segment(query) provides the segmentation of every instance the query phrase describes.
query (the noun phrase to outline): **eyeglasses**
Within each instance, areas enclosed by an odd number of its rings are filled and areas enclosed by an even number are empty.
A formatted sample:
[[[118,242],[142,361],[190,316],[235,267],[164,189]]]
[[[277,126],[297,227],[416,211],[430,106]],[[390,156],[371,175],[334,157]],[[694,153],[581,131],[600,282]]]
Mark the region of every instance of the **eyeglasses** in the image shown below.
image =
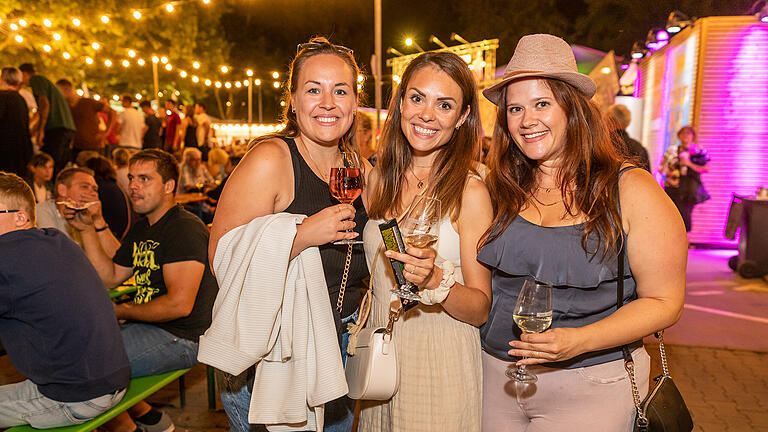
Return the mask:
[[[326,42],[308,42],[306,43],[302,43],[297,45],[297,53],[305,49],[309,50],[320,49],[326,47],[330,47],[333,49],[344,52],[354,55],[353,50],[347,47],[341,45],[337,45]]]
[[[20,211],[20,209],[14,209],[12,210],[0,210],[0,214],[7,213],[15,213]]]

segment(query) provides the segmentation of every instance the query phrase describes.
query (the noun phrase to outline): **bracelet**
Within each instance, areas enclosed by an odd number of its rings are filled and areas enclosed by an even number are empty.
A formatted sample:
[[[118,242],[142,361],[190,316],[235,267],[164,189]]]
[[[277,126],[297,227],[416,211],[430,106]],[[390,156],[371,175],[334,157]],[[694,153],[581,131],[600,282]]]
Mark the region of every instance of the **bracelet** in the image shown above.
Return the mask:
[[[445,260],[439,266],[443,273],[442,279],[438,287],[433,290],[428,290],[430,289],[420,291],[420,302],[426,305],[432,305],[442,303],[448,296],[452,287],[456,282],[454,274],[455,272],[455,266],[452,262]]]
[[[106,226],[99,228],[93,227],[95,228],[95,232],[100,232],[106,230],[108,227],[108,225],[104,225]]]

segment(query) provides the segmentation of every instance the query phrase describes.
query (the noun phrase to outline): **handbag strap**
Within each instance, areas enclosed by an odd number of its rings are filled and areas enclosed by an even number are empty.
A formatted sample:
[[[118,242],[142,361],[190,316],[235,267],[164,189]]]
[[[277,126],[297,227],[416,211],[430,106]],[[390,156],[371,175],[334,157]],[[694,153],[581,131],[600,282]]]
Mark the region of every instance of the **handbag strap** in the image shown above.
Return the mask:
[[[373,268],[369,280],[369,286],[361,301],[357,323],[349,323],[348,330],[350,335],[347,347],[347,353],[354,356],[356,349],[356,343],[360,332],[366,327],[372,306],[373,298],[374,277],[378,260],[384,249],[383,245],[378,249],[373,261]],[[403,310],[401,307],[396,310],[390,310],[387,326],[385,328],[385,334],[391,337],[394,324],[399,318]]]
[[[647,431],[648,425],[648,420],[642,405],[638,388],[636,382],[634,370],[634,363],[629,350],[629,344],[622,345],[622,351],[626,370],[629,376],[632,389],[633,400],[637,413],[636,423],[639,431]],[[623,306],[624,300],[624,273],[625,249],[626,243],[622,237],[621,246],[617,255],[618,259],[617,296],[617,310]],[[659,340],[659,347],[661,356],[663,372],[663,376],[669,377],[668,365],[663,340],[663,334],[664,330],[654,333]]]
[[[348,250],[346,256],[344,268],[340,285],[339,295],[338,293],[336,308],[337,312],[341,313],[342,309],[344,296],[348,278],[350,268],[353,249],[353,244],[348,244]]]

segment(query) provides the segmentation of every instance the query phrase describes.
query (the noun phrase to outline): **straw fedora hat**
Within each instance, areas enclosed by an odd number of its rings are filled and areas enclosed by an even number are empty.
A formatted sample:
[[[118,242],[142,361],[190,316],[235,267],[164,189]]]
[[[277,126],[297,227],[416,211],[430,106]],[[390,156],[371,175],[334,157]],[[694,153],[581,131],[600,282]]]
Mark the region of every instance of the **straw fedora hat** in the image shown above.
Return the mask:
[[[522,37],[517,45],[513,56],[505,69],[501,81],[487,88],[483,92],[484,96],[493,103],[498,105],[507,84],[514,80],[529,77],[540,77],[556,79],[570,84],[589,99],[596,93],[596,85],[590,77],[578,72],[575,58],[570,46],[561,38],[547,34],[535,34]]]

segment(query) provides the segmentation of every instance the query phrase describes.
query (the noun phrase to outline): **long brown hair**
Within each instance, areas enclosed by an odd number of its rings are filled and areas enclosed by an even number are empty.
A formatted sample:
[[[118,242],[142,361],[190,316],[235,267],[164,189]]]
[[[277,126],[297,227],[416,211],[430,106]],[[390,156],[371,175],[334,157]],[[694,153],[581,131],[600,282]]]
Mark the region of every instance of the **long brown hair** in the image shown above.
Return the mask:
[[[281,115],[281,123],[285,123],[285,128],[278,132],[262,136],[255,139],[248,146],[253,147],[259,143],[277,137],[296,138],[300,132],[299,126],[296,115],[291,109],[291,102],[292,96],[298,86],[298,78],[305,63],[313,56],[324,54],[334,55],[340,58],[350,67],[352,75],[352,88],[359,105],[362,101],[363,95],[356,84],[360,69],[356,62],[352,51],[344,47],[330,43],[326,37],[312,37],[308,43],[301,45],[296,55],[290,63],[287,85],[280,100],[284,103]],[[339,147],[345,151],[357,151],[357,146],[354,139],[356,130],[356,115],[350,127],[344,135],[340,138]]]
[[[567,122],[562,165],[559,169],[558,180],[566,210],[573,217],[580,211],[587,216],[581,242],[582,248],[594,257],[603,246],[603,252],[601,259],[605,259],[609,251],[616,250],[623,240],[621,219],[617,203],[618,195],[618,174],[622,160],[613,144],[607,127],[597,106],[567,83],[555,79],[539,78],[544,80],[552,91],[556,101],[566,113]],[[536,187],[537,161],[528,158],[515,143],[508,129],[506,102],[506,91],[503,91],[499,102],[494,137],[494,144],[487,160],[490,170],[486,180],[493,202],[495,216],[491,227],[486,233],[481,243],[486,244],[499,236],[518,214]],[[588,236],[594,232],[598,240],[595,250],[588,250]],[[574,190],[569,192],[569,185],[575,185]]]
[[[470,111],[464,123],[454,131],[449,141],[443,145],[435,160],[431,173],[431,185],[426,192],[441,200],[442,210],[454,220],[458,217],[464,189],[470,172],[474,172],[473,161],[478,160],[481,129],[477,90],[474,79],[465,62],[455,54],[446,52],[429,52],[421,55],[412,61],[406,68],[402,80],[390,102],[387,120],[384,125],[377,157],[381,175],[378,187],[371,196],[368,213],[371,218],[382,219],[392,215],[392,209],[398,215],[408,203],[402,203],[402,194],[406,173],[412,162],[412,149],[401,128],[401,105],[410,80],[417,71],[428,66],[436,67],[444,72],[456,82],[462,91],[461,109],[459,119],[469,109]]]

